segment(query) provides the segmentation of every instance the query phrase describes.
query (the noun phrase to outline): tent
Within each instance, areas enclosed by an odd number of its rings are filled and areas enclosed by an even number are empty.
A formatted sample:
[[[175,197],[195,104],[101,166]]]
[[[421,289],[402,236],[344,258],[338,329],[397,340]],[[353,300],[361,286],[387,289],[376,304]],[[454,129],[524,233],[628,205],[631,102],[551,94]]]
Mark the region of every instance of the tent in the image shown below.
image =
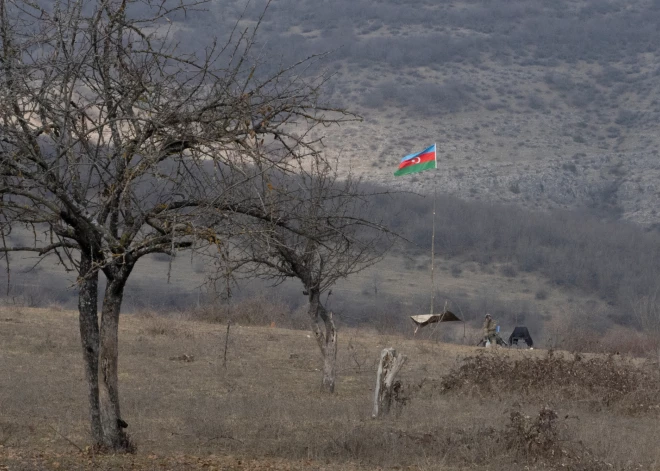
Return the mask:
[[[528,347],[533,347],[533,341],[527,327],[523,326],[516,326],[513,331],[509,338],[509,345],[513,346],[514,345],[518,345],[518,340],[524,340]]]
[[[445,311],[438,314],[428,314],[416,315],[410,316],[412,320],[415,325],[415,334],[419,328],[424,327],[429,324],[441,322],[445,322],[462,321],[455,314],[450,311]]]

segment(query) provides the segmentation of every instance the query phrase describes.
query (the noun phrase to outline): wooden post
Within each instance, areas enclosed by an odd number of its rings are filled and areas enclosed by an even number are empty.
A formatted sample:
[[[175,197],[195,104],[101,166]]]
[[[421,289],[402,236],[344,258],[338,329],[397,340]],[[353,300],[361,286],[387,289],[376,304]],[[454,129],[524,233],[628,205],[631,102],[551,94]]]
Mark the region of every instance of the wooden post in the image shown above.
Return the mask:
[[[227,360],[228,342],[231,323],[231,319],[228,319],[227,324],[227,328],[226,332],[224,349],[223,362],[223,367],[226,368],[227,364]]]
[[[386,348],[381,351],[379,366],[377,373],[376,386],[374,396],[374,404],[372,414],[372,418],[376,418],[383,415],[387,415],[390,411],[392,399],[392,388],[395,377],[403,365],[407,358],[405,355],[398,355],[395,349],[391,348]]]
[[[223,362],[223,367],[226,368],[227,366],[227,356],[229,336],[231,324],[231,294],[230,279],[231,273],[227,264],[225,276],[227,305],[226,310],[227,326],[224,349]],[[227,251],[224,256],[227,257]]]

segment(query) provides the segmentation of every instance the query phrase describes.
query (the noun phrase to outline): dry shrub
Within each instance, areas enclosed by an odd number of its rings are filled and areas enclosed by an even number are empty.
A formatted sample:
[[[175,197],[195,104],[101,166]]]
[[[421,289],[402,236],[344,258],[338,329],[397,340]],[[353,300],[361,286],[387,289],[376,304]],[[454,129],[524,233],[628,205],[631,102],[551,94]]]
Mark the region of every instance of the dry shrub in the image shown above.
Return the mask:
[[[416,462],[422,457],[444,465],[462,467],[466,466],[493,469],[510,469],[516,465],[528,465],[523,469],[570,469],[576,471],[599,471],[612,468],[598,458],[580,442],[574,439],[566,418],[560,419],[556,411],[544,406],[535,417],[527,416],[518,411],[511,412],[508,423],[501,429],[488,426],[450,427],[439,425],[421,430],[395,428],[394,424],[365,424],[354,428],[349,432],[326,443],[326,447],[318,454],[325,459],[347,459],[379,466],[392,466],[396,463],[403,465]]]
[[[602,351],[607,352],[616,352],[641,357],[649,356],[649,354],[657,352],[660,344],[660,340],[657,334],[642,332],[631,329],[619,327],[614,327],[606,332],[602,337],[600,343]]]
[[[543,407],[540,411],[538,417],[534,418],[525,415],[519,411],[512,411],[510,415],[510,422],[506,428],[505,436],[507,449],[513,450],[518,454],[523,454],[528,457],[542,457],[551,459],[559,457],[563,452],[560,442],[560,431],[557,422],[558,416],[555,411],[547,407]]]
[[[660,336],[654,331],[640,331],[631,327],[613,326],[604,331],[595,331],[593,326],[601,323],[596,318],[592,318],[590,322],[585,325],[577,325],[573,323],[555,332],[554,339],[551,335],[549,343],[553,348],[572,351],[611,354],[610,353],[631,355],[638,357],[647,357],[656,353],[660,344]]]
[[[581,401],[585,400],[598,408],[614,408],[634,414],[660,411],[660,379],[657,374],[642,366],[637,366],[631,361],[611,356],[586,359],[578,353],[569,358],[549,352],[544,357],[529,357],[513,360],[504,356],[485,354],[467,357],[459,367],[451,370],[440,382],[441,392],[446,393],[463,391],[492,394],[500,392],[515,393],[544,400],[550,398]]]
[[[432,459],[437,463],[463,466],[486,465],[496,456],[506,452],[498,439],[498,432],[491,427],[459,428],[452,428],[444,426],[437,426],[422,430],[405,430],[381,423],[368,423],[357,427],[326,442],[325,448],[319,450],[319,458],[338,460],[350,460],[378,466],[394,466],[414,463],[423,457]]]
[[[507,450],[513,451],[518,459],[523,457],[526,461],[536,462],[540,461],[554,465],[563,469],[568,469],[586,471],[595,471],[610,469],[607,464],[595,458],[591,452],[579,442],[571,439],[565,418],[560,420],[558,414],[551,408],[544,406],[539,412],[538,417],[530,417],[517,410],[510,412],[510,420],[505,429],[504,436]]]

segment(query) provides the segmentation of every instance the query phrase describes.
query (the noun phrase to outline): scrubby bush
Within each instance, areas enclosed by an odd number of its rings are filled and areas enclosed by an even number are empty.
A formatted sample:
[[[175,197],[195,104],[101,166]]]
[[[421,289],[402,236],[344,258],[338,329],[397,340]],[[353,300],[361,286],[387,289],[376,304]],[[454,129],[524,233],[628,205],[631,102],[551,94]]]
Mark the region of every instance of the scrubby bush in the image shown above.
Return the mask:
[[[660,413],[660,379],[657,374],[646,368],[635,365],[633,361],[617,358],[613,354],[607,357],[597,356],[587,358],[577,353],[568,358],[551,350],[542,357],[525,356],[519,359],[510,359],[503,355],[482,354],[465,358],[461,365],[451,370],[441,381],[441,393],[504,394],[514,393],[539,400],[574,400],[578,398],[592,408],[600,409],[604,408],[623,413],[633,414]]]

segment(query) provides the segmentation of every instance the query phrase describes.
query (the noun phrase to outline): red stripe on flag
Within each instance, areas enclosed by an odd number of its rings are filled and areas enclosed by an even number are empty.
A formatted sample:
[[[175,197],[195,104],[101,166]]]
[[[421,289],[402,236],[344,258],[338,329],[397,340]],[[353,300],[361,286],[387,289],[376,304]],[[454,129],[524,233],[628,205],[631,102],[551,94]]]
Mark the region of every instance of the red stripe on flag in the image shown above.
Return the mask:
[[[435,160],[435,152],[429,152],[420,155],[414,158],[401,162],[398,169],[402,169],[412,165],[415,165]]]

